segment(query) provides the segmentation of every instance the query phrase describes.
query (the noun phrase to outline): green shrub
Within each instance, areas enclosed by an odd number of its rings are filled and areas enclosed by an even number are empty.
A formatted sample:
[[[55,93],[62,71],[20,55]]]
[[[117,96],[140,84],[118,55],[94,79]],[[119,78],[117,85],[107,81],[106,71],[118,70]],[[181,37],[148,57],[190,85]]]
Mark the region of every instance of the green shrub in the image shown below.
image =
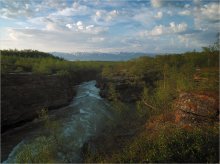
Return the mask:
[[[218,127],[208,127],[204,129],[200,128],[196,128],[192,130],[186,130],[172,125],[167,125],[162,127],[161,127],[155,131],[151,134],[147,134],[147,132],[133,139],[133,141],[129,144],[127,146],[122,152],[117,152],[111,157],[111,162],[125,162],[123,163],[131,162],[135,163],[136,162],[205,162],[218,162],[219,158],[218,156],[219,154],[219,138]]]

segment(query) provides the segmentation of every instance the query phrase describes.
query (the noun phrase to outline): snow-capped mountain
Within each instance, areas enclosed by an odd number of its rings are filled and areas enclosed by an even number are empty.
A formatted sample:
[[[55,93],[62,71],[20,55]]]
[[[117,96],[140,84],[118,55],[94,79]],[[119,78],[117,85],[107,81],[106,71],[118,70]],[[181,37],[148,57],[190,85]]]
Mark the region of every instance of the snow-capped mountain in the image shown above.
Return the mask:
[[[132,52],[119,52],[111,53],[93,52],[77,52],[71,53],[55,52],[51,52],[51,54],[53,54],[55,56],[61,57],[67,60],[74,61],[78,60],[83,61],[124,61],[128,60],[142,56],[152,56],[156,55],[152,53]]]

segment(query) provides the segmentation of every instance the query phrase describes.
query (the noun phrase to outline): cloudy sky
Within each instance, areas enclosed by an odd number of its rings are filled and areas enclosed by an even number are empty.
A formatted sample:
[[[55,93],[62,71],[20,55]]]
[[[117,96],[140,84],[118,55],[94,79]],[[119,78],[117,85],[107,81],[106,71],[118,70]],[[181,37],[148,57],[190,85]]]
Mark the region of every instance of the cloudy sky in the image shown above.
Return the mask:
[[[219,13],[220,13],[218,0],[208,0],[204,1],[200,0],[189,1],[155,0],[85,0],[78,1],[70,0],[0,0],[0,31],[1,49],[17,48],[18,49],[35,49],[49,52],[54,51],[65,52],[88,51],[115,52],[123,51],[130,52],[152,52],[156,53],[177,52],[181,52],[190,51],[195,49],[199,51],[203,47],[213,43],[216,39],[216,35],[219,31],[220,25],[220,20]]]

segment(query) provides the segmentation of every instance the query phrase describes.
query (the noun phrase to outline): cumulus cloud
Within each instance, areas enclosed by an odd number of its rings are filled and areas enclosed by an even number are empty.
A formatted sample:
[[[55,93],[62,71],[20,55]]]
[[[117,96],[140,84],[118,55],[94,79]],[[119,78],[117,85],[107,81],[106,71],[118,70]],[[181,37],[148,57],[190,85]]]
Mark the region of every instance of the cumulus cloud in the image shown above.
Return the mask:
[[[1,38],[2,47],[9,48],[30,48],[49,51],[88,51],[92,50],[115,51],[167,51],[177,50],[180,51],[188,50],[207,45],[215,38],[214,34],[218,32],[220,24],[219,9],[217,1],[201,1],[197,0],[191,1],[152,0],[148,3],[145,1],[98,1],[83,0],[81,1],[57,0],[37,1],[29,0],[16,1],[12,0],[0,0],[1,5],[0,12],[0,18],[2,22],[1,30],[3,34]]]
[[[95,35],[100,34],[105,32],[109,29],[107,27],[103,27],[92,25],[94,24],[89,25],[85,25],[82,21],[78,21],[78,22],[70,24],[71,23],[66,24],[65,26],[69,29],[73,31],[78,32],[84,33],[97,34]]]
[[[53,15],[58,16],[69,16],[80,15],[84,15],[89,14],[90,10],[91,9],[86,6],[87,5],[82,5],[76,2],[74,2],[72,6],[63,8],[58,10],[56,11],[58,12],[53,13]]]
[[[195,7],[194,10],[194,19],[195,27],[198,29],[202,30],[206,30],[210,29],[215,30],[219,29],[220,21],[220,15],[219,4],[217,3],[208,3],[210,4],[206,4],[201,7]]]
[[[133,17],[132,15],[133,20],[134,20],[141,23],[141,24],[146,25],[150,23],[150,22],[154,22],[156,17],[156,19],[161,19],[163,16],[163,12],[161,11],[155,12],[157,11],[151,10],[148,9],[150,8],[144,7],[142,8],[141,8],[137,11],[135,11]]]
[[[72,29],[73,26],[70,24],[66,24],[66,27],[70,29]]]
[[[164,1],[162,0],[151,0],[151,5],[154,7],[159,8],[157,7],[162,7],[164,3]]]
[[[174,23],[176,22],[172,22],[168,25],[170,26],[165,26],[161,25],[155,26],[152,30],[143,32],[142,31],[141,35],[149,36],[147,35],[152,36],[158,36],[168,34],[173,34],[182,32],[186,31],[187,27],[187,24],[183,22],[184,23],[176,24]]]
[[[184,2],[183,1],[179,1],[173,0],[174,1],[170,0],[151,0],[151,6],[155,8],[166,7],[184,7]]]
[[[52,0],[42,1],[24,0],[15,1],[13,0],[7,0],[5,1],[3,0],[1,1],[0,16],[3,18],[15,19],[19,17],[29,18],[34,17],[34,16],[39,14],[39,12],[43,13],[46,12],[46,14],[48,9],[61,10],[62,12],[62,9],[67,7],[66,0]]]
[[[94,43],[101,42],[102,42],[106,39],[103,37],[92,37],[91,40],[91,42],[96,42]]]
[[[195,49],[195,47],[198,47],[200,49],[202,49],[200,48],[208,45],[213,44],[213,39],[211,38],[215,37],[216,33],[214,32],[206,32],[208,33],[201,32],[200,34],[199,32],[199,36],[197,33],[193,33],[181,35],[178,35],[178,38],[181,43],[187,48]]]
[[[96,14],[92,16],[92,18],[97,24],[108,23],[114,20],[119,14],[120,13],[116,10],[107,11],[105,10],[98,10],[94,13]]]
[[[193,0],[193,3],[196,5],[200,5],[202,1],[200,0]]]
[[[0,17],[5,18],[13,18],[22,17],[20,16],[25,17],[30,17],[34,15],[33,4],[31,3],[34,3],[28,0],[24,1],[17,1],[9,0],[7,1],[1,1],[0,16]]]
[[[10,48],[10,45],[16,45],[16,48],[21,49],[39,49],[45,51],[61,51],[65,52],[76,51],[90,51],[98,45],[94,45],[94,43],[98,43],[103,41],[106,39],[100,35],[96,36],[93,35],[89,33],[78,32],[74,31],[57,31],[59,32],[45,30],[31,29],[9,29],[7,30],[8,34],[8,39],[1,45],[6,48]]]
[[[157,19],[161,19],[163,16],[163,12],[160,11],[158,12],[157,13],[154,17]]]
[[[187,16],[191,15],[191,11],[189,10],[184,10],[177,13],[180,15]]]
[[[211,21],[220,20],[219,15],[220,14],[219,5],[218,3],[209,3],[211,4],[207,4],[203,6],[200,10],[202,15],[201,15],[202,17]]]

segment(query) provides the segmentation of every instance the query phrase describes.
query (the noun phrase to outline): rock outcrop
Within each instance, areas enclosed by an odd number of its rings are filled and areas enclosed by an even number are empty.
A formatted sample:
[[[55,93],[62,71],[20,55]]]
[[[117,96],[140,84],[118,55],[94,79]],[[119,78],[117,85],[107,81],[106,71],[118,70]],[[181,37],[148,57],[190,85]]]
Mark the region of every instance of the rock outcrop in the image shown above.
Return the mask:
[[[38,111],[43,108],[54,109],[68,104],[72,99],[75,93],[74,85],[68,78],[54,75],[43,75],[21,74],[6,74],[1,76],[1,116],[2,132],[12,127],[18,126],[18,125],[31,120],[38,116]]]
[[[176,101],[174,105],[175,111],[176,109],[175,116],[175,122],[181,124],[196,125],[205,124],[209,124],[211,123],[219,120],[219,99],[217,94],[211,93],[181,93]]]
[[[116,76],[112,78],[103,78],[98,80],[97,83],[97,87],[101,88],[100,89],[100,96],[108,99],[111,100],[112,95],[111,91],[112,92],[111,87],[116,90],[117,94],[117,99],[118,99],[124,102],[134,102],[140,99],[143,90],[144,84],[140,81],[135,81],[135,79],[131,77]]]

